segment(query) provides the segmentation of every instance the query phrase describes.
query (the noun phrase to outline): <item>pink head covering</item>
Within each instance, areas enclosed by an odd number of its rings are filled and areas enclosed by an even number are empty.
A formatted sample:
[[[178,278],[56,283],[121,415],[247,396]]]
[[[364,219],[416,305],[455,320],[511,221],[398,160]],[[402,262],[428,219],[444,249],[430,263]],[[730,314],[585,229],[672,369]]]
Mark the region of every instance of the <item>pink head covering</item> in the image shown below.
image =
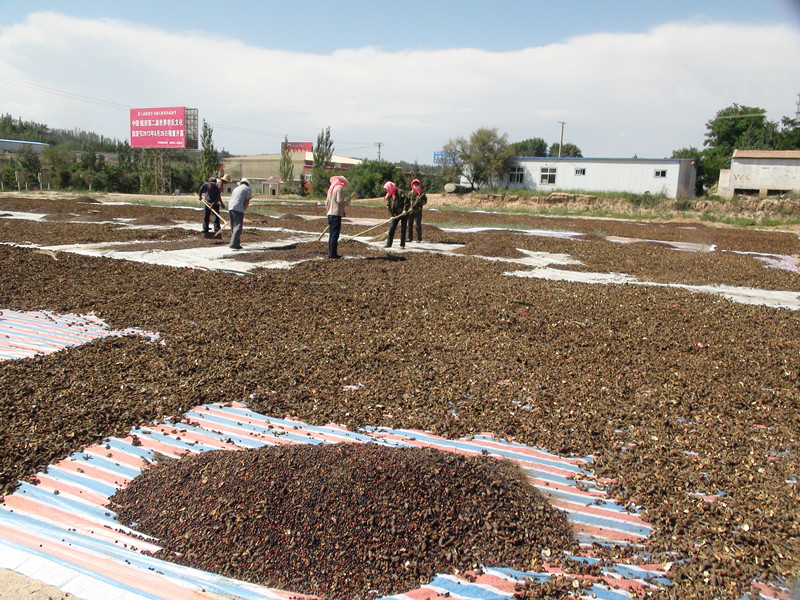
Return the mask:
[[[330,185],[328,191],[329,195],[335,188],[340,186],[343,187],[347,186],[349,182],[348,182],[344,176],[336,175],[330,178]]]
[[[391,181],[387,181],[383,186],[384,189],[388,191],[385,197],[387,200],[390,196],[395,199],[395,194],[397,187],[395,183]]]
[[[420,179],[414,179],[411,183],[411,185],[412,191],[420,195],[422,194],[421,184],[419,180]]]

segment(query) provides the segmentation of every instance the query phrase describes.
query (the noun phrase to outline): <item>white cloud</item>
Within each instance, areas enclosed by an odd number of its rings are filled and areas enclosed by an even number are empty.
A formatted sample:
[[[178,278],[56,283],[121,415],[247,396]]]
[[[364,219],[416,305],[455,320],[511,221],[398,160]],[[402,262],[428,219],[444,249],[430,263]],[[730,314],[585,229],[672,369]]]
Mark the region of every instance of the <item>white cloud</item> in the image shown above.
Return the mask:
[[[215,125],[215,144],[237,153],[276,152],[285,132],[294,140],[314,141],[320,130],[329,125],[337,150],[364,143],[351,155],[375,157],[373,142],[383,142],[382,155],[391,160],[418,160],[425,164],[450,137],[467,136],[478,127],[496,127],[513,141],[541,136],[549,143],[559,140],[561,121],[566,121],[563,140],[577,144],[586,156],[664,157],[679,147],[702,145],[706,122],[719,110],[735,103],[764,108],[772,121],[794,113],[800,67],[800,39],[792,27],[727,24],[671,23],[637,34],[598,34],[576,37],[562,43],[501,53],[470,49],[386,52],[371,47],[341,50],[325,56],[264,48],[220,34],[172,32],[109,19],[76,19],[53,13],[35,13],[22,23],[0,28],[0,112],[62,128],[80,128],[123,139],[127,138],[127,111],[11,83],[11,79],[132,107],[182,105],[199,108],[200,117]],[[275,133],[271,136],[246,134],[227,127]]]

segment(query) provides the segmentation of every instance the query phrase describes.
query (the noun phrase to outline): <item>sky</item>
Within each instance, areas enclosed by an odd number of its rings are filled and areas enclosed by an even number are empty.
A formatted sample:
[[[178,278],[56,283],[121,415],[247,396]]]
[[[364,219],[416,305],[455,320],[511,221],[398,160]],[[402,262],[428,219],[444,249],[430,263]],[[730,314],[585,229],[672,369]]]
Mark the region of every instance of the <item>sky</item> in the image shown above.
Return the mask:
[[[434,153],[450,140],[469,136],[479,128],[493,128],[510,143],[536,137],[578,145],[585,158],[664,158],[681,148],[703,148],[707,122],[732,104],[764,109],[771,122],[795,116],[800,100],[800,0],[564,0],[560,2],[533,0],[398,0],[393,3],[354,0],[286,2],[152,0],[0,0],[0,113],[62,129],[80,129],[128,141],[130,108],[185,106],[198,109],[199,119],[211,124],[215,148],[237,155],[277,153],[283,140],[313,142],[329,126],[336,155],[432,164]]]

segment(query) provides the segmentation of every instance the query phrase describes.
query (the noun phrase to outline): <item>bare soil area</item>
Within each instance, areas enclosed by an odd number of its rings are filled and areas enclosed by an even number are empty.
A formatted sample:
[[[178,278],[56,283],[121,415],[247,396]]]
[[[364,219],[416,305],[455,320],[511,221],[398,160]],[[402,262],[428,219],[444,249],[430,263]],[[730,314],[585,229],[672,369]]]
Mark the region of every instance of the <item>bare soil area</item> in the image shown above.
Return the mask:
[[[450,437],[487,432],[564,454],[593,455],[595,475],[612,479],[611,490],[618,501],[637,505],[655,528],[647,547],[655,559],[671,563],[672,586],[658,598],[740,598],[753,581],[789,586],[800,570],[800,457],[800,315],[795,311],[740,304],[675,288],[587,284],[507,277],[508,263],[481,260],[473,255],[511,257],[519,251],[564,253],[581,261],[574,269],[628,273],[644,280],[738,285],[800,292],[800,273],[767,267],[754,252],[798,256],[800,241],[795,233],[710,227],[699,223],[656,223],[425,210],[424,239],[468,244],[462,255],[376,252],[351,239],[340,244],[343,261],[313,260],[285,270],[261,270],[246,277],[58,253],[57,259],[20,245],[147,240],[162,243],[214,243],[187,229],[128,229],[113,218],[201,222],[199,212],[2,195],[0,211],[83,215],[83,220],[24,221],[0,218],[0,309],[95,313],[115,328],[134,327],[160,332],[165,345],[149,344],[139,338],[109,338],[44,357],[0,363],[0,485],[5,493],[46,465],[103,438],[209,401],[243,401],[256,410],[274,416],[290,415],[314,424],[419,428]],[[254,230],[256,224],[272,227],[281,219],[247,213],[243,240],[276,239],[275,232]],[[469,233],[450,229],[497,227],[581,233],[572,239],[502,232]],[[327,222],[288,217],[278,226],[321,233]],[[668,243],[677,241],[715,245],[713,252],[681,252]],[[386,218],[384,209],[355,206],[347,217]],[[270,210],[323,216],[324,208],[311,204]],[[313,244],[284,250],[313,258]],[[345,222],[342,234],[352,235],[366,226]],[[610,235],[649,241],[622,244],[609,241]],[[610,558],[626,549],[596,549]],[[543,597],[530,589],[520,596]],[[113,222],[92,222],[99,214]],[[553,588],[551,598],[566,596]]]
[[[56,587],[44,584],[40,582],[10,570],[4,569],[0,569],[0,599],[7,600],[72,600],[77,598],[71,594],[62,592]]]

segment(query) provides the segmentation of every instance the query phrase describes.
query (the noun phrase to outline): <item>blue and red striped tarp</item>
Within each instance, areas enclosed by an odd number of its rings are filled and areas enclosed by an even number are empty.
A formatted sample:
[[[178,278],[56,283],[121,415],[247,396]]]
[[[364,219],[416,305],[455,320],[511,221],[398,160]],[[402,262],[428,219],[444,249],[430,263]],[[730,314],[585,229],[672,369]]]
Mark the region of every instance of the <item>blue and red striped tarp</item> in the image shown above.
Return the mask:
[[[52,353],[67,347],[76,346],[97,339],[110,336],[137,335],[145,335],[155,342],[158,338],[157,334],[132,328],[123,330],[113,330],[95,315],[57,314],[46,311],[32,311],[28,312],[7,310],[1,310],[0,315],[0,360],[25,358]]]
[[[110,438],[105,444],[88,447],[36,475],[37,484],[25,483],[0,506],[0,568],[9,568],[90,600],[113,598],[178,599],[208,597],[210,592],[236,598],[272,599],[298,597],[291,591],[270,589],[158,560],[148,554],[159,549],[158,540],[149,540],[117,522],[106,507],[110,496],[128,483],[161,454],[175,459],[185,454],[222,449],[231,450],[281,444],[375,443],[396,446],[429,447],[466,454],[486,454],[518,462],[538,489],[542,490],[554,505],[566,511],[579,540],[587,545],[585,556],[574,556],[576,560],[592,561],[590,542],[623,543],[644,541],[651,529],[640,517],[611,502],[585,468],[589,459],[563,458],[534,448],[481,435],[471,439],[449,440],[421,431],[377,428],[357,433],[335,425],[313,426],[297,420],[274,418],[253,412],[241,403],[204,405],[187,412],[180,423],[160,423],[132,430],[127,438]],[[546,563],[542,573],[524,573],[489,564],[481,574],[440,574],[426,586],[390,597],[397,600],[425,598],[446,592],[455,598],[506,599],[513,597],[514,586],[527,577],[540,580],[560,573]],[[594,578],[591,592],[598,598],[630,598],[632,593],[668,583],[661,565],[617,564],[603,567],[603,576]]]

